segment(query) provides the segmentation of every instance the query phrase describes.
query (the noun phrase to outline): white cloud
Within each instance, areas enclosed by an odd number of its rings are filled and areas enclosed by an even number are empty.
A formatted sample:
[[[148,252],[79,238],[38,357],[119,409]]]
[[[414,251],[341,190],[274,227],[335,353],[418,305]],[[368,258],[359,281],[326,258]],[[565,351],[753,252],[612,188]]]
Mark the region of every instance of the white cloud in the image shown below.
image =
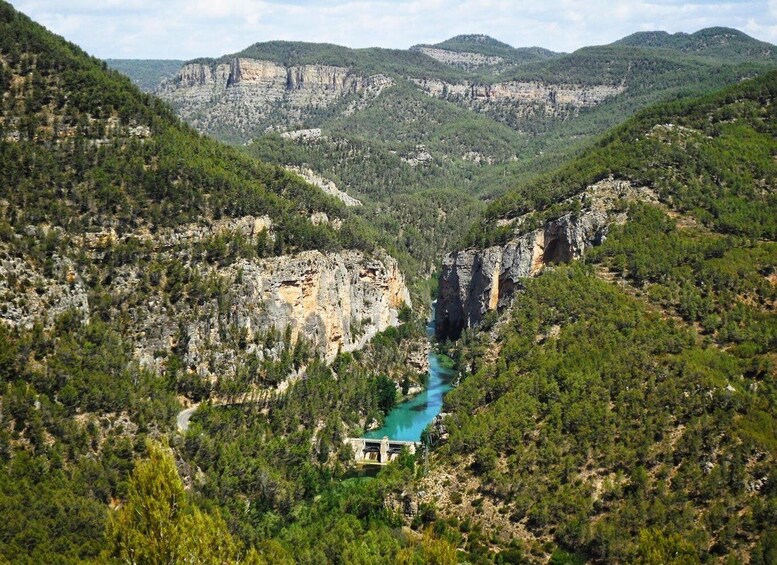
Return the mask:
[[[219,55],[237,51],[255,42],[276,39],[329,42],[356,47],[374,46],[404,48],[416,43],[437,42],[460,33],[486,33],[515,46],[537,45],[560,51],[571,51],[582,46],[608,43],[636,31],[658,29],[690,32],[713,25],[734,27],[765,41],[777,42],[777,0],[697,0],[693,2],[650,0],[560,0],[554,3],[525,0],[167,0],[11,0],[18,9],[97,56],[108,58],[188,58]]]

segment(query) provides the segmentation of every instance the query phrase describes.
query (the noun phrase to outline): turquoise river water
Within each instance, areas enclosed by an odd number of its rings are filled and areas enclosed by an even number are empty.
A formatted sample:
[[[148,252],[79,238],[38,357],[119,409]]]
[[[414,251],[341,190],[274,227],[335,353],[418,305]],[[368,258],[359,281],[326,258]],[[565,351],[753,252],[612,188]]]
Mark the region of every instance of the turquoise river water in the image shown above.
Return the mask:
[[[412,398],[397,405],[387,416],[382,427],[366,433],[364,437],[372,439],[380,439],[387,435],[392,440],[415,441],[420,440],[421,434],[428,424],[442,411],[443,397],[452,387],[452,381],[456,371],[442,365],[442,356],[430,351],[429,358],[429,372],[427,386],[425,390]],[[434,325],[431,321],[427,327],[430,338],[434,335]]]

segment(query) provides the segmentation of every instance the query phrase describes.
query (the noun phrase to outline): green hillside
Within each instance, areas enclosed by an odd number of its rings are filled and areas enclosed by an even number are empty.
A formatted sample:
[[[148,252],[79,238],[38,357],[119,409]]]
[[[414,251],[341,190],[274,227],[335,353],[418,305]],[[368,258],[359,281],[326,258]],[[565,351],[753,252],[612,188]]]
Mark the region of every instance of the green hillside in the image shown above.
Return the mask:
[[[177,60],[148,60],[126,59],[107,59],[106,62],[108,66],[127,76],[131,77],[132,81],[144,92],[153,92],[162,81],[174,77],[185,61]]]
[[[470,551],[486,556],[492,543],[523,557],[553,554],[554,562],[704,563],[716,561],[770,563],[777,541],[775,473],[777,454],[777,403],[775,393],[777,225],[777,145],[775,141],[777,72],[703,98],[657,106],[642,112],[557,172],[525,186],[491,206],[486,221],[472,229],[471,240],[486,245],[481,231],[498,220],[536,209],[537,218],[555,218],[569,211],[553,204],[608,175],[654,189],[662,203],[623,205],[629,220],[611,230],[603,244],[590,250],[583,263],[553,267],[526,283],[500,321],[490,318],[478,332],[468,330],[449,352],[466,371],[461,385],[445,398],[449,439],[440,447],[437,470],[422,488],[434,489],[447,480],[449,493],[468,489],[462,497],[447,496],[440,504],[447,528],[459,534]]]
[[[547,59],[559,56],[561,54],[539,47],[526,47],[516,48],[486,35],[468,34],[453,37],[439,43],[428,45],[419,44],[409,49],[416,50],[421,47],[430,47],[463,53],[476,53],[493,57],[500,57],[514,63],[521,63],[531,61]]]
[[[4,6],[2,48],[3,62],[0,85],[7,94],[2,98],[0,132],[4,141],[0,147],[4,173],[0,182],[0,196],[4,201],[4,238],[10,242],[28,224],[46,224],[63,228],[66,234],[93,231],[106,227],[170,226],[225,216],[268,215],[286,229],[280,232],[284,246],[291,250],[355,244],[342,238],[353,230],[336,232],[327,226],[314,226],[306,220],[310,212],[321,211],[347,220],[347,210],[337,201],[278,168],[249,159],[238,152],[202,136],[181,123],[162,102],[134,88],[126,78],[73,46],[42,32],[38,26]]]
[[[327,106],[303,100],[292,112],[282,91],[245,148],[226,146],[181,122],[169,106],[0,0],[0,455],[0,561],[14,563],[650,563],[773,563],[777,554],[777,78],[772,57],[747,36],[716,28],[688,36],[636,36],[620,44],[537,58],[482,36],[461,36],[440,44],[446,49],[516,56],[510,77],[463,72],[420,53],[286,42],[258,43],[238,55],[286,63],[344,65],[354,73],[386,73],[394,82],[371,99],[348,92]],[[483,247],[514,237],[508,220],[524,215],[524,228],[580,210],[564,200],[607,177],[648,189],[655,199],[615,205],[625,218],[575,264],[547,264],[539,275],[516,283],[513,304],[464,332],[458,341],[430,345],[449,354],[460,374],[445,401],[444,416],[424,433],[430,452],[400,453],[395,462],[374,473],[358,472],[345,440],[380,425],[395,404],[418,383],[427,345],[422,321],[438,261],[473,224],[465,243]],[[373,303],[373,295],[335,294],[315,277],[317,251],[365,258],[353,270],[326,267],[345,285],[399,285],[401,277],[378,279],[384,248],[415,283],[417,313],[397,306],[397,322],[351,353],[338,346],[326,363],[307,340],[343,302]],[[552,81],[557,86],[624,88],[594,107],[521,106],[521,112],[466,96],[430,96],[414,78],[473,82],[477,88],[501,80]],[[275,309],[260,298],[264,279],[308,310],[312,287],[331,298],[323,314],[307,315],[297,341],[281,325],[259,331],[243,319],[247,301],[261,322],[281,320],[290,301]],[[275,164],[314,169],[365,203],[352,209]],[[150,80],[170,67],[135,62],[123,67]],[[367,320],[347,317],[347,331],[361,336]],[[184,407],[197,405],[188,425],[177,421]],[[320,134],[289,136],[287,130],[320,127]]]
[[[699,56],[714,58],[723,57],[730,60],[752,61],[757,60],[774,60],[777,55],[777,48],[770,44],[758,41],[737,30],[723,27],[712,27],[703,29],[691,34],[681,33],[669,34],[665,32],[638,32],[615,42],[613,45],[626,45],[630,46],[671,50]]]
[[[591,143],[595,138],[649,104],[708,92],[773,69],[777,61],[764,44],[738,32],[712,28],[692,34],[694,49],[688,41],[661,41],[660,49],[631,37],[612,45],[584,48],[570,54],[556,54],[535,48],[515,48],[483,35],[458,36],[432,46],[452,52],[503,57],[505,65],[458,68],[426,56],[416,46],[408,50],[352,49],[336,45],[281,41],[258,43],[230,56],[192,61],[212,67],[238,57],[268,60],[288,66],[322,64],[348,68],[349,76],[381,75],[394,81],[377,95],[363,100],[353,93],[296,109],[285,99],[266,100],[262,91],[249,86],[237,97],[220,99],[221,94],[196,95],[183,88],[179,97],[171,80],[159,93],[202,132],[236,144],[247,144],[247,153],[272,163],[312,169],[366,204],[356,212],[371,224],[388,226],[384,232],[402,258],[412,280],[429,274],[449,243],[463,235],[470,219],[490,201],[539,174],[547,172]],[[522,89],[511,82],[546,85],[548,91],[526,100],[455,94],[479,88]],[[423,212],[409,234],[400,226],[405,213],[393,205],[409,194]],[[426,192],[453,191],[460,194],[465,210],[423,201]],[[321,137],[281,137],[286,130],[321,128]],[[553,91],[569,89],[571,102],[554,103]],[[596,103],[586,101],[602,88],[609,93]],[[416,229],[432,237],[422,242],[416,235]],[[267,109],[251,117],[251,106]],[[423,83],[436,85],[437,91],[425,91]]]
[[[469,241],[485,243],[508,235],[493,228],[496,219],[513,217],[531,211],[541,215],[556,214],[554,203],[583,190],[586,186],[610,175],[646,184],[656,189],[665,201],[680,211],[694,215],[700,222],[718,231],[752,237],[774,238],[777,200],[773,188],[777,171],[773,158],[775,150],[774,107],[768,102],[774,97],[776,73],[771,72],[762,79],[752,80],[702,99],[678,101],[649,108],[606,135],[588,151],[558,170],[522,185],[491,204],[480,225],[471,230]]]
[[[0,1],[0,255],[2,259],[0,357],[0,560],[13,563],[212,562],[279,563],[301,558],[320,563],[324,555],[379,555],[382,560],[421,559],[428,552],[454,550],[433,536],[407,538],[396,531],[397,515],[384,507],[374,489],[391,497],[413,474],[406,466],[371,484],[344,483],[342,432],[382,419],[396,399],[394,380],[419,379],[404,361],[409,341],[423,335],[404,308],[401,327],[387,330],[355,355],[341,354],[331,367],[321,361],[303,336],[294,343],[277,330],[249,335],[238,328],[234,310],[240,299],[228,282],[244,280],[243,267],[258,267],[260,276],[271,276],[262,260],[307,250],[360,249],[368,254],[376,245],[375,231],[341,204],[290,173],[248,157],[184,126],[161,101],[141,92],[126,78]],[[187,365],[188,331],[210,315],[203,345],[206,366],[219,367],[234,359],[233,369],[209,381]],[[176,432],[176,417],[185,402],[206,402],[186,438]],[[246,215],[271,220],[252,238],[228,226]],[[137,356],[143,339],[172,329],[145,361]],[[275,398],[275,385],[301,369],[306,377],[290,383],[283,401]],[[232,403],[249,397],[245,411],[210,409],[207,400]],[[313,213],[325,213],[328,221],[311,223]],[[172,316],[169,329],[159,320],[166,312]],[[191,488],[185,492],[178,464]],[[345,529],[367,535],[342,536]],[[256,435],[245,435],[246,424]]]

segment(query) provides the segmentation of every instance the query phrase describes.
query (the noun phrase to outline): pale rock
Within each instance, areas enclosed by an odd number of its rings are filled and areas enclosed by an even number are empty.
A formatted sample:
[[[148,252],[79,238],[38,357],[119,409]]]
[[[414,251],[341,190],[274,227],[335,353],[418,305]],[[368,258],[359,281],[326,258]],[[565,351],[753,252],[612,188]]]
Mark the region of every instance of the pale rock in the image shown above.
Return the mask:
[[[352,197],[337,187],[335,183],[319,175],[309,168],[290,166],[285,167],[300,176],[306,181],[318,187],[326,193],[342,201],[346,206],[353,207],[362,205],[361,201]]]
[[[504,58],[496,56],[490,56],[478,53],[470,52],[460,52],[431,47],[419,47],[415,49],[438,61],[451,66],[467,70],[500,65],[506,62]]]
[[[443,260],[436,314],[436,333],[439,338],[457,338],[463,329],[477,325],[489,311],[498,310],[510,304],[516,289],[522,286],[522,279],[536,275],[549,263],[562,263],[581,258],[587,249],[603,242],[611,225],[626,221],[623,202],[638,200],[657,202],[656,196],[649,188],[632,186],[630,182],[614,180],[610,178],[590,186],[583,192],[569,199],[579,201],[581,208],[578,214],[569,213],[558,218],[547,221],[544,226],[527,232],[521,229],[524,218],[513,219],[503,225],[516,225],[513,237],[505,244],[482,249],[471,248],[448,254]]]
[[[468,81],[451,83],[436,79],[427,79],[411,78],[410,80],[430,96],[458,103],[471,109],[480,110],[496,107],[504,107],[516,114],[523,116],[533,114],[540,111],[547,115],[563,115],[599,105],[607,99],[617,95],[625,90],[624,85],[599,85],[549,84],[538,82],[505,81],[492,84],[486,84]]]
[[[202,132],[212,132],[230,128],[244,141],[269,127],[278,127],[279,120],[288,125],[295,125],[314,115],[319,109],[329,107],[349,96],[361,101],[375,99],[385,88],[395,85],[392,78],[379,74],[368,76],[358,74],[345,67],[319,64],[287,66],[270,61],[245,58],[233,58],[227,62],[191,63],[184,65],[175,78],[162,82],[156,93],[172,105],[180,117]]]
[[[53,267],[48,274],[29,261],[13,256],[4,249],[0,249],[0,322],[9,326],[30,329],[38,319],[47,327],[52,325],[58,317],[69,311],[75,311],[83,323],[87,322],[89,317],[89,304],[86,286],[73,261],[55,254],[51,257]]]

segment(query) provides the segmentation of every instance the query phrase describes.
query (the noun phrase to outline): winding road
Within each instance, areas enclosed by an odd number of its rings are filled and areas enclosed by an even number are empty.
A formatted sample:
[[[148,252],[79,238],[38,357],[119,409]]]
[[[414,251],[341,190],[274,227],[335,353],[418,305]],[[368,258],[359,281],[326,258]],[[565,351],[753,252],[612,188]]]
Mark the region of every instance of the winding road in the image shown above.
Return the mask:
[[[188,430],[189,425],[189,421],[192,415],[198,407],[198,404],[191,407],[183,410],[177,414],[177,428],[179,432],[184,433]]]

